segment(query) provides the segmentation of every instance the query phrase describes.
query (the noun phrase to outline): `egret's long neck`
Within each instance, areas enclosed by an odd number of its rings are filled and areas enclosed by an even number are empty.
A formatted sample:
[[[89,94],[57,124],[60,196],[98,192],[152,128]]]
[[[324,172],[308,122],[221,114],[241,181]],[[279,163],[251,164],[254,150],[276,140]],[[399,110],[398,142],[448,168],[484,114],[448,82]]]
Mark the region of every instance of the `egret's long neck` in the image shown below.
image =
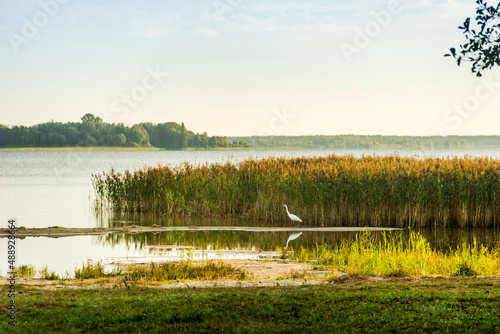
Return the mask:
[[[286,211],[288,215],[289,213],[287,206],[285,205]]]

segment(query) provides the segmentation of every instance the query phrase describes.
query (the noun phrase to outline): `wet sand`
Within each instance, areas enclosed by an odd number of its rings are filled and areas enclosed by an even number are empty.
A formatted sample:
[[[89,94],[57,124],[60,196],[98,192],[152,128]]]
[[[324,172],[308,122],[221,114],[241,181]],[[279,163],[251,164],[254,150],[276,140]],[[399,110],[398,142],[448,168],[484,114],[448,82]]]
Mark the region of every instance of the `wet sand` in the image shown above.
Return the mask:
[[[16,228],[15,233],[16,237],[20,238],[29,237],[59,237],[85,235],[118,234],[129,234],[147,232],[153,232],[157,233],[161,232],[178,231],[237,231],[260,232],[301,232],[308,231],[331,232],[362,231],[403,230],[398,228],[361,227],[268,227],[252,227],[230,226],[174,226],[165,227],[158,225],[148,226],[144,226],[130,225],[132,226],[113,228],[102,227],[90,228],[73,228],[57,226],[42,228],[27,228],[23,226]],[[0,228],[0,237],[9,237],[11,230],[7,228]]]

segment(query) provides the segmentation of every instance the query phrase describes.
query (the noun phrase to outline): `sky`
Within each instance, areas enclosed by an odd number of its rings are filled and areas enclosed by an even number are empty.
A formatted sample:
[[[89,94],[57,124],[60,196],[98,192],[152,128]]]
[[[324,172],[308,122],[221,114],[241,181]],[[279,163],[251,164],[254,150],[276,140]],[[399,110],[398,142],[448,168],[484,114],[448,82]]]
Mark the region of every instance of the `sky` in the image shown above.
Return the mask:
[[[291,0],[192,0],[188,1],[152,0],[85,0],[0,0],[0,123],[7,125],[32,125],[53,120],[57,122],[78,122],[85,113],[91,113],[110,123],[136,124],[142,122],[184,122],[188,129],[213,135],[239,136],[262,135],[328,135],[349,134],[374,135],[500,135],[500,68],[494,68],[479,78],[472,74],[468,63],[458,67],[453,59],[442,55],[466,41],[458,26],[475,13],[475,0],[325,0],[319,1]]]

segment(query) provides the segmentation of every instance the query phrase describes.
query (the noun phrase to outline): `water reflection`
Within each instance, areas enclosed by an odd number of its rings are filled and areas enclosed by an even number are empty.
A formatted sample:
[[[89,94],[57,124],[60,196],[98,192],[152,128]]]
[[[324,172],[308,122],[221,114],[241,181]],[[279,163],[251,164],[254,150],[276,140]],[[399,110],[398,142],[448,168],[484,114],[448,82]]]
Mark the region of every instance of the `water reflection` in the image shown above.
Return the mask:
[[[141,249],[147,246],[176,245],[195,247],[199,249],[221,249],[244,250],[274,251],[278,248],[292,246],[296,248],[313,248],[317,245],[335,245],[345,240],[352,241],[360,231],[312,231],[303,226],[300,231],[292,234],[286,231],[269,231],[207,230],[152,232],[146,232],[134,234],[112,234],[96,236],[96,243],[103,245],[114,245],[123,244],[130,248]],[[99,221],[102,227],[120,227],[132,225],[149,226],[157,225],[164,226],[228,226],[281,227],[276,224],[269,224],[265,222],[247,220],[184,218],[160,217],[152,215],[126,214],[109,216]],[[433,248],[446,251],[464,243],[471,244],[475,241],[479,244],[491,247],[500,241],[500,229],[419,229],[415,231],[424,236]],[[407,229],[400,231],[385,232],[390,234],[401,235],[407,240],[410,231]],[[382,238],[382,232],[374,231],[373,236],[376,240]],[[287,226],[285,222],[281,226]]]
[[[197,248],[188,246],[170,245],[164,246],[145,246],[143,254],[141,256],[129,257],[122,257],[108,258],[107,261],[113,264],[142,263],[162,262],[188,260],[241,260],[260,259],[276,257],[280,255],[278,252],[265,252],[253,250],[212,249],[209,247],[205,249]]]
[[[296,239],[301,235],[302,235],[303,232],[299,232],[297,233],[292,233],[289,237],[286,243],[286,245],[284,249],[287,249],[288,247],[289,242]]]

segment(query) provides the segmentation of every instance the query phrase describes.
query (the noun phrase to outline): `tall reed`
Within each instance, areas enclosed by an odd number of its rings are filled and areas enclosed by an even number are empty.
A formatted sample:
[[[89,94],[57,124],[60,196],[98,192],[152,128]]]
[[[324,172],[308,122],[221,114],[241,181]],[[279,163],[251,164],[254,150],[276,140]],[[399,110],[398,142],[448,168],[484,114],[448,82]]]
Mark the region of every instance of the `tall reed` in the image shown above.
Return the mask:
[[[365,156],[361,157],[329,155],[317,157],[250,159],[237,163],[194,165],[186,164],[173,168],[161,165],[122,173],[114,171],[91,176],[99,209],[104,210],[108,207],[115,211],[140,212],[150,212],[173,215],[231,216],[272,221],[284,221],[288,218],[281,204],[287,204],[292,212],[302,218],[305,224],[337,226],[446,227],[487,227],[500,226],[500,160],[486,157],[424,158],[389,156]]]

